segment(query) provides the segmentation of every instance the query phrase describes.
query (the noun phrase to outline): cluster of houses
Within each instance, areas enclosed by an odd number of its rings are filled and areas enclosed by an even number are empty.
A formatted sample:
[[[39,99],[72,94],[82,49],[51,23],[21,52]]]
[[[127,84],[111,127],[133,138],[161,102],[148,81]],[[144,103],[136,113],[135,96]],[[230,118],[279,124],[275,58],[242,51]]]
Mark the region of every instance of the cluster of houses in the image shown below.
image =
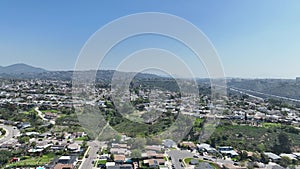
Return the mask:
[[[142,157],[143,163],[144,164],[150,168],[156,168],[160,166],[164,166],[165,166],[166,160],[165,162],[164,156],[165,156],[163,151],[162,146],[158,145],[152,145],[150,146],[146,146],[146,152],[142,153]],[[160,167],[162,168],[164,167]]]
[[[81,100],[77,100],[71,97],[72,89],[69,81],[37,80],[15,80],[13,81],[3,81],[0,88],[0,105],[3,105],[7,103],[13,104],[26,108],[39,106],[40,107],[47,107],[50,109],[58,109],[62,107],[70,107],[75,104],[81,104]],[[249,97],[242,100],[225,97],[226,104],[221,106],[215,105],[213,106],[221,112],[215,117],[225,119],[245,120],[259,122],[259,121],[278,122],[292,124],[298,126],[300,125],[300,115],[299,110],[275,106],[270,109],[270,104],[266,100],[262,100]],[[177,92],[164,91],[157,89],[147,90],[136,89],[139,91],[133,92],[125,92],[120,99],[134,101],[141,100],[143,101],[135,105],[137,110],[144,111],[156,110],[161,112],[170,111],[175,113],[179,111],[184,114],[203,117],[210,112],[211,105],[207,104],[210,102],[210,98],[204,95],[200,95],[200,101],[206,104],[196,105],[191,97],[192,96],[178,96]],[[112,93],[109,88],[96,88],[93,92],[96,98],[92,104],[102,107],[106,107],[105,103],[111,97]],[[55,119],[57,115],[47,111],[44,118],[51,119]]]
[[[32,108],[36,106],[43,106],[48,107],[53,109],[57,109],[63,107],[70,107],[72,106],[70,82],[64,81],[40,80],[15,80],[11,81],[2,81],[2,84],[0,84],[0,105],[4,105],[8,103],[19,106],[21,108],[27,109]]]
[[[47,168],[55,169],[59,169],[66,168],[65,166],[71,166],[75,167],[79,156],[84,153],[85,149],[82,148],[83,141],[78,138],[83,138],[88,135],[84,132],[51,132],[40,133],[33,131],[26,132],[19,132],[10,139],[0,144],[0,150],[6,150],[10,151],[15,150],[26,150],[22,153],[32,157],[39,157],[46,154],[53,153],[58,153],[60,152],[71,155],[67,158],[67,156],[63,156],[54,160]],[[15,126],[13,128],[16,130],[21,129],[19,130],[26,129],[31,127],[30,123],[14,123]],[[20,161],[20,157],[16,156],[9,160],[10,164]],[[18,138],[22,138],[25,137],[29,139],[29,140],[23,143],[19,142]],[[61,165],[63,167],[57,167]]]
[[[267,101],[258,99],[248,98],[241,100],[234,98],[223,98],[227,101],[225,105],[211,105],[208,96],[200,95],[200,102],[204,104],[194,105],[195,100],[188,96],[183,96],[179,97],[178,93],[155,89],[151,90],[140,90],[133,92],[124,93],[122,100],[128,99],[133,102],[137,102],[136,109],[142,112],[154,110],[162,112],[170,111],[174,113],[180,112],[184,114],[202,118],[210,115],[210,108],[214,107],[220,112],[215,118],[252,122],[258,125],[261,121],[286,123],[300,127],[300,114],[299,110],[284,107],[272,106]],[[0,83],[0,106],[7,104],[13,104],[26,109],[37,107],[45,107],[51,109],[56,109],[68,107],[72,107],[74,101],[71,97],[72,90],[70,82],[66,81],[36,80],[14,80]],[[51,132],[40,133],[33,131],[26,132],[22,132],[20,136],[26,136],[30,137],[28,145],[36,144],[26,148],[27,153],[33,156],[38,156],[49,151],[57,152],[60,151],[68,152],[69,156],[62,156],[54,160],[48,167],[56,169],[74,169],[78,163],[79,154],[83,151],[82,146],[82,142],[75,139],[87,136],[84,132],[75,132],[71,133],[65,132],[59,132],[55,133]],[[149,168],[166,168],[167,164],[165,156],[165,150],[171,148],[177,147],[177,144],[171,140],[164,140],[163,145],[148,145],[142,153],[140,159],[143,165]],[[112,143],[108,152],[114,157],[104,165],[107,169],[135,169],[141,165],[134,162],[129,158],[132,152],[129,146],[125,143]],[[197,144],[185,141],[180,143],[180,147],[196,152],[200,150],[204,152],[203,156],[211,154],[218,153],[228,157],[234,157],[239,155],[233,147],[227,146],[219,147],[216,149],[207,144]],[[90,104],[96,105],[102,108],[106,108],[106,103],[110,101],[112,93],[108,88],[98,88],[93,92],[96,96]],[[275,163],[285,156],[293,160],[299,159],[300,153],[284,154],[277,155],[270,152],[265,152],[269,159]],[[16,137],[4,143],[0,144],[0,149],[11,150],[25,146],[17,141]],[[26,122],[6,122],[7,124],[16,126],[19,130],[24,130],[32,127],[30,123]],[[42,114],[42,118],[46,119],[50,121],[58,118],[58,114],[49,111]],[[9,161],[16,162],[20,159],[17,156]],[[82,102],[78,99],[76,104]]]
[[[165,166],[166,160],[165,162],[165,158],[163,146],[159,145],[149,145],[145,147],[145,149],[138,160],[142,162],[140,163],[136,162],[138,161],[133,161],[131,155],[132,151],[131,151],[129,146],[125,143],[112,143],[110,147],[109,151],[111,155],[110,156],[106,155],[102,155],[100,158],[104,158],[108,159],[111,157],[110,161],[106,162],[105,167],[108,169],[135,169],[139,168],[140,165],[143,165],[148,168],[157,168],[160,166]],[[102,165],[99,165],[99,167],[104,167],[103,163]]]

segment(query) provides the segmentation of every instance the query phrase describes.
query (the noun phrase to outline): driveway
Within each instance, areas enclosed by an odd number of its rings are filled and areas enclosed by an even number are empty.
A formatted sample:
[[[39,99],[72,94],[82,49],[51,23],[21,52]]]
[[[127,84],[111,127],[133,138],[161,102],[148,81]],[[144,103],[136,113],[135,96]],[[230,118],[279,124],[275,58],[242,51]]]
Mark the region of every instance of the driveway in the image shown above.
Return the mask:
[[[39,117],[44,121],[48,122],[52,124],[55,124],[55,121],[53,120],[49,120],[45,118],[44,117],[43,113],[39,110],[39,107],[36,107],[34,110],[37,112]]]

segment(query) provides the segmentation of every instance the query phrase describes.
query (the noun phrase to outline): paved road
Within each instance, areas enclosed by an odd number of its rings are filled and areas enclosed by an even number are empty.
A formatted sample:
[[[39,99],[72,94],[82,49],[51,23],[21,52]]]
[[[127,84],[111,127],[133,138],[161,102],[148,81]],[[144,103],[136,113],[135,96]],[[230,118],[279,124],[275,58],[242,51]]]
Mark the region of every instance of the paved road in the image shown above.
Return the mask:
[[[47,121],[49,120],[45,118],[44,118],[43,114],[39,109],[39,107],[37,107],[34,109],[38,114],[38,115],[42,120]]]
[[[15,136],[19,135],[20,133],[18,129],[16,127],[12,126],[4,125],[0,124],[0,128],[4,128],[6,131],[6,135],[0,138],[0,144],[4,143],[10,140]]]
[[[239,88],[235,87],[229,87],[229,89],[233,90],[249,95],[249,96],[258,98],[262,99],[264,99],[256,96],[254,96],[248,93],[253,93],[263,95],[269,97],[277,98],[290,101],[296,102],[300,102],[300,100],[292,98],[281,96],[270,94],[257,91],[246,89]]]
[[[88,147],[89,145],[90,149],[88,153],[88,158],[84,158],[81,165],[80,165],[79,169],[92,169],[93,167],[93,163],[92,165],[93,160],[97,158],[97,152],[100,148],[101,143],[98,141],[91,141],[93,142],[88,142]]]
[[[168,152],[168,155],[171,157],[172,161],[173,165],[174,163],[175,169],[184,169],[184,167],[182,167],[182,163],[178,161],[180,160],[179,159],[189,158],[193,157],[194,154],[188,151],[178,150],[172,150]]]

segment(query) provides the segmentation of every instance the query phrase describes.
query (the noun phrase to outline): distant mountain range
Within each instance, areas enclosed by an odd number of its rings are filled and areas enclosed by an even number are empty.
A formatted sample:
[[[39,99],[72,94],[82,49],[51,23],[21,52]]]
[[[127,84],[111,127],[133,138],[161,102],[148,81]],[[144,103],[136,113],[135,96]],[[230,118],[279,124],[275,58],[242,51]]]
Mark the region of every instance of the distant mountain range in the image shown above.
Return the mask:
[[[42,68],[38,68],[26,64],[20,63],[19,64],[15,64],[7,66],[0,66],[0,78],[4,78],[15,79],[13,78],[20,79],[40,79],[59,80],[71,80],[73,75],[73,71],[49,71]],[[97,73],[96,80],[106,82],[110,81],[115,71],[113,70],[98,70]],[[166,77],[161,77],[157,75],[145,73],[139,73],[138,72],[137,77],[142,78],[148,78],[153,79],[164,78]],[[89,71],[81,71],[84,72],[91,72]]]
[[[14,74],[31,73],[40,73],[47,72],[47,70],[40,68],[35,67],[21,63],[17,64],[15,64],[7,66],[6,67],[0,66],[0,74]]]

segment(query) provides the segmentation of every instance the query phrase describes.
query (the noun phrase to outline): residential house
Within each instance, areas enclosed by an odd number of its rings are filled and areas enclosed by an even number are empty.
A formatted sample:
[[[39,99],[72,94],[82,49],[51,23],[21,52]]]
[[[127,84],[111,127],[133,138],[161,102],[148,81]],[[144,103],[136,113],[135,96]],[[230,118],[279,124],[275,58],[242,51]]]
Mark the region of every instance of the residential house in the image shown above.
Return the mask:
[[[223,147],[219,147],[218,150],[219,152],[225,155],[230,157],[234,157],[240,155],[232,148],[234,147],[228,146],[221,146]]]
[[[119,164],[120,164],[124,163],[125,159],[125,155],[114,155],[114,161]]]
[[[53,119],[57,117],[57,114],[49,112],[47,112],[44,114],[44,118],[48,119],[50,119],[48,120]]]
[[[273,162],[278,162],[281,158],[281,157],[271,152],[264,152],[264,154],[268,156],[269,159]]]

